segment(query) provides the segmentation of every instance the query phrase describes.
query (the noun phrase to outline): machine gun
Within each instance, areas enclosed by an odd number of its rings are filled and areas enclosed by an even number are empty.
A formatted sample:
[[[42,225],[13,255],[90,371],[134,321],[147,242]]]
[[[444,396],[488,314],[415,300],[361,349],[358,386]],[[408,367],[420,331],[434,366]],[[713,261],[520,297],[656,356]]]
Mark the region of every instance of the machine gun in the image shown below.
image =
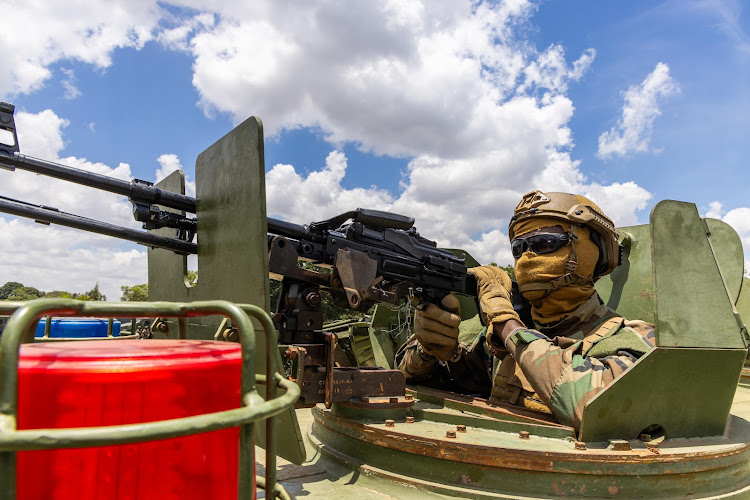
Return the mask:
[[[303,403],[347,401],[356,394],[403,395],[404,385],[403,375],[396,370],[374,370],[335,368],[336,336],[323,332],[323,317],[320,291],[327,291],[350,309],[363,310],[378,302],[399,305],[407,299],[419,304],[438,302],[446,295],[453,292],[468,295],[476,295],[476,280],[468,273],[464,258],[437,247],[435,242],[421,236],[413,226],[414,218],[375,210],[357,209],[326,220],[304,226],[271,218],[267,218],[269,271],[283,277],[281,295],[273,318],[286,359],[287,374],[301,383]],[[0,167],[22,169],[126,196],[133,205],[133,216],[148,230],[166,227],[175,229],[175,238],[170,238],[105,223],[63,212],[51,207],[31,204],[0,196],[0,211],[33,219],[44,224],[53,223],[128,240],[153,247],[168,249],[180,254],[196,254],[199,248],[194,241],[198,219],[184,214],[198,212],[195,198],[162,190],[148,182],[136,179],[129,182],[20,154],[13,115],[14,106],[0,102]],[[520,294],[516,293],[518,311],[525,309]],[[183,213],[166,212],[162,207],[176,209]],[[300,266],[305,260],[314,266]]]

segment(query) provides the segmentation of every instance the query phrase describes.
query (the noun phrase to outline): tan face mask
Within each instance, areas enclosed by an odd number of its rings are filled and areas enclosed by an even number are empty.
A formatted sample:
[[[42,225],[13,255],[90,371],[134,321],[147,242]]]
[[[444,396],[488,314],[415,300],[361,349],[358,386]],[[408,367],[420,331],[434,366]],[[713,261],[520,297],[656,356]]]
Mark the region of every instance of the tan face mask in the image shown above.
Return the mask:
[[[577,266],[574,274],[588,278],[591,282],[583,285],[571,284],[552,291],[542,290],[524,291],[523,295],[532,305],[531,317],[538,324],[548,324],[560,321],[580,306],[594,293],[593,274],[599,255],[599,251],[596,245],[590,238],[589,229],[578,226],[576,249]],[[554,252],[538,255],[528,251],[524,253],[515,262],[516,279],[520,285],[541,282],[549,282],[566,274],[566,265],[571,255],[572,245],[568,244]],[[568,233],[571,229],[571,223],[549,218],[533,218],[519,223],[515,228],[516,238],[541,228],[558,226]]]

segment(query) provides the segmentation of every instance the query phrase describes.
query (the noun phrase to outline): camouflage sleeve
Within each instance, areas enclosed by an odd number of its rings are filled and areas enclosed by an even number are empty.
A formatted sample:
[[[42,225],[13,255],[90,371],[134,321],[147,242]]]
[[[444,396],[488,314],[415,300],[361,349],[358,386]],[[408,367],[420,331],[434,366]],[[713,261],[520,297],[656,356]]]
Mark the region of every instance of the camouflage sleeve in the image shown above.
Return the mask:
[[[584,407],[587,402],[635,363],[638,358],[653,348],[653,329],[635,329],[625,325],[613,335],[606,337],[593,345],[586,356],[582,354],[583,343],[579,340],[565,349],[557,345],[557,339],[551,340],[540,332],[524,328],[517,329],[506,339],[506,346],[538,395],[560,422],[570,425],[579,430]]]
[[[424,353],[420,347],[419,342],[412,336],[397,352],[395,358],[395,362],[398,369],[403,372],[408,382],[418,382],[430,379],[439,366],[437,359]]]
[[[400,348],[395,357],[395,366],[404,373],[408,383],[415,383],[448,391],[470,394],[482,397],[488,397],[491,389],[492,381],[492,357],[484,348],[486,338],[483,330],[478,334],[469,332],[458,341],[461,355],[457,360],[441,363],[435,358],[424,353],[415,339],[410,339]],[[473,340],[471,343],[464,340]]]

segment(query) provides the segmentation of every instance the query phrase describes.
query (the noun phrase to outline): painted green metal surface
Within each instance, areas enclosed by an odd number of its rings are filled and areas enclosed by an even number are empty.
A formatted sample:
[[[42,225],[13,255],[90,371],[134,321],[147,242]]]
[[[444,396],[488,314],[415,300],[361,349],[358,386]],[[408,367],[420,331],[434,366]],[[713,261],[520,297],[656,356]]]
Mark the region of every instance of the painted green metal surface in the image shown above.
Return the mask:
[[[168,303],[126,303],[86,302],[67,299],[39,299],[19,304],[9,321],[0,340],[0,485],[0,498],[14,499],[16,494],[16,451],[84,447],[133,443],[182,436],[229,427],[240,426],[239,498],[253,498],[251,471],[255,458],[252,444],[255,436],[255,422],[278,414],[290,408],[299,397],[299,387],[268,370],[259,377],[268,382],[273,376],[272,386],[278,385],[286,392],[281,397],[262,399],[256,389],[255,359],[256,337],[251,317],[260,323],[267,346],[277,335],[265,310],[253,305],[237,305],[222,301],[195,302],[190,304]],[[16,430],[19,352],[21,343],[34,341],[34,328],[41,317],[52,314],[68,316],[104,316],[195,317],[207,315],[221,315],[231,318],[238,330],[242,349],[241,398],[243,406],[238,409],[191,417],[149,423],[111,426],[96,428]],[[266,482],[270,491],[275,489],[275,469],[267,471]],[[267,458],[276,457],[272,439]]]
[[[743,249],[741,239],[735,230],[728,224],[720,220],[709,218],[704,219],[709,231],[709,240],[711,244],[711,248],[724,278],[731,301],[736,302],[739,296],[742,284],[744,269]]]
[[[590,443],[583,449],[578,449],[572,440],[536,434],[533,426],[525,427],[529,434],[525,439],[518,436],[523,424],[467,416],[459,412],[414,409],[415,422],[408,424],[403,417],[390,424],[383,420],[390,414],[377,415],[377,410],[356,418],[344,418],[318,404],[313,410],[314,422],[310,429],[309,439],[320,452],[319,466],[328,470],[332,460],[365,474],[373,472],[382,478],[416,487],[415,492],[425,491],[462,498],[548,498],[560,496],[580,497],[667,498],[681,497],[704,498],[717,494],[742,491],[748,484],[750,450],[747,441],[750,436],[750,424],[737,418],[726,437],[675,441],[661,446],[658,453],[646,448],[646,443],[631,440],[626,451],[615,451],[604,442],[600,447]],[[466,424],[466,432],[456,432],[454,438],[446,438],[446,432],[456,429],[456,421]],[[347,498],[347,490],[329,492],[330,498]],[[349,484],[356,482],[356,474]]]
[[[746,351],[741,349],[657,348],[643,357],[604,391],[595,396],[585,407],[579,439],[588,442],[606,441],[610,439],[636,439],[644,429],[653,424],[662,426],[667,438],[682,438],[723,435]]]
[[[163,249],[149,249],[149,295],[152,300],[185,301],[221,299],[233,302],[253,304],[269,311],[269,298],[265,193],[265,175],[262,122],[257,118],[250,117],[199,155],[196,163],[198,267],[198,283],[191,288],[186,281],[186,258]],[[278,434],[278,455],[296,464],[305,460],[301,431],[291,410],[278,417],[279,424],[285,431]],[[190,334],[192,338],[212,339],[222,321],[220,317],[190,318]],[[160,188],[176,192],[184,192],[184,180],[182,172],[171,175],[158,184]],[[265,341],[259,334],[256,364],[263,371],[265,364],[264,353]],[[175,339],[177,327],[172,322],[169,335]],[[281,366],[281,357],[274,348],[276,366]],[[265,432],[260,432],[259,444],[265,447]],[[157,234],[163,231],[168,234],[174,230],[160,229]],[[261,333],[258,324],[255,331]]]
[[[742,286],[740,294],[736,304],[736,308],[746,328],[750,328],[750,278],[743,278]]]
[[[744,349],[745,345],[734,316],[733,307],[734,299],[730,299],[717,263],[706,235],[706,229],[694,204],[671,201],[665,201],[657,204],[652,211],[652,233],[657,344],[666,347],[711,347]]]
[[[601,278],[595,285],[597,291],[606,305],[629,319],[639,319],[653,324],[655,320],[654,311],[654,290],[651,257],[652,246],[650,225],[635,226],[620,228],[620,241],[624,247],[621,265],[616,268],[611,274]]]

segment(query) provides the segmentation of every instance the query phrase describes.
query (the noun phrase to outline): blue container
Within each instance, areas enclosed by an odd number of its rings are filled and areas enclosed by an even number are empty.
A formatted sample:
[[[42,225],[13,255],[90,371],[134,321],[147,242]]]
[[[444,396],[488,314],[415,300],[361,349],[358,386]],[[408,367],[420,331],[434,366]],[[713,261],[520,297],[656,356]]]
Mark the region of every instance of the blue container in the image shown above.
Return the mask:
[[[53,318],[51,322],[50,335],[51,338],[80,338],[107,337],[108,323],[108,319],[82,318]],[[35,337],[44,337],[46,318],[44,318],[39,321],[36,328]],[[119,336],[121,324],[118,320],[113,320],[112,336]]]

